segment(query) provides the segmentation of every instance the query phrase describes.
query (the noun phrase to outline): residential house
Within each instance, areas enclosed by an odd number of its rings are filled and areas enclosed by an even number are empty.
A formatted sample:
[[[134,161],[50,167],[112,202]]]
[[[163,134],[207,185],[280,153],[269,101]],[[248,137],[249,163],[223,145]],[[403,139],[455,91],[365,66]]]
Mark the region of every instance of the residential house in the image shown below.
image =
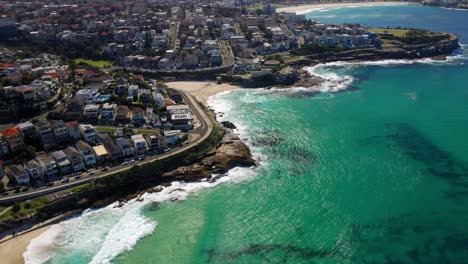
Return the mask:
[[[116,84],[116,93],[120,95],[122,95],[127,94],[129,85],[127,80],[124,78],[118,78]]]
[[[25,85],[17,87],[18,90],[23,97],[24,100],[27,101],[32,102],[30,101],[35,101],[37,98],[35,90],[36,90],[35,87],[30,86],[26,86]]]
[[[142,134],[136,134],[138,135],[133,135],[131,136],[131,140],[133,144],[135,151],[137,155],[141,155],[146,153],[148,149],[148,145]]]
[[[45,173],[44,169],[35,159],[28,161],[24,164],[25,171],[26,170],[32,179],[37,180],[44,181],[45,179]]]
[[[157,107],[163,107],[165,106],[164,97],[161,93],[157,92],[153,92],[153,96],[155,103]]]
[[[155,133],[157,134],[146,135],[144,136],[147,142],[149,149],[153,151],[156,151],[165,149],[166,146],[164,137],[159,133]]]
[[[104,145],[99,145],[92,148],[98,162],[102,163],[101,164],[106,162],[109,160],[110,156],[109,152],[106,149]]]
[[[2,140],[0,140],[0,157],[6,156],[9,153],[9,149],[8,144],[6,141]]]
[[[121,122],[123,123],[128,121],[129,120],[130,120],[131,113],[129,107],[125,105],[119,105],[116,111],[115,120],[117,122]]]
[[[211,50],[210,53],[210,66],[213,67],[218,67],[222,65],[223,61],[223,59],[219,50]]]
[[[57,165],[59,172],[63,175],[65,175],[71,173],[73,169],[71,164],[67,157],[67,155],[62,150],[58,150],[60,151],[57,151],[50,153],[50,155],[55,161]]]
[[[18,165],[11,165],[7,167],[5,171],[7,176],[9,177],[9,179],[15,182],[20,185],[29,185],[30,181],[29,175],[25,169],[22,166]]]
[[[107,124],[112,124],[114,121],[116,114],[117,108],[117,104],[113,104],[105,103],[102,107],[100,112],[100,116],[99,117],[100,123]]]
[[[52,120],[49,122],[51,129],[52,129],[57,142],[57,143],[62,144],[70,141],[70,136],[68,128],[66,127],[64,122],[61,120]]]
[[[129,140],[125,138],[118,138],[117,140],[116,138],[116,143],[122,151],[122,156],[125,157],[131,157],[135,155],[135,151],[130,141],[131,140]]]
[[[73,121],[65,123],[65,125],[68,129],[69,136],[72,140],[76,141],[77,140],[81,137],[81,132],[80,130],[78,121]]]
[[[86,120],[98,120],[99,114],[99,105],[95,104],[87,104],[84,108],[83,114],[83,118]]]
[[[168,145],[173,145],[177,144],[181,137],[181,131],[179,130],[166,130],[168,131],[164,131],[165,144]]]
[[[23,136],[23,137],[30,138],[34,138],[36,137],[36,133],[34,125],[29,121],[21,123],[20,123],[16,126],[21,132]]]
[[[151,104],[153,100],[151,91],[148,89],[140,89],[139,93],[139,97],[142,103],[145,104]]]
[[[128,93],[127,97],[130,102],[134,101],[134,98],[138,96],[139,88],[139,86],[137,85],[130,85],[128,88]]]
[[[170,121],[172,125],[173,128],[177,129],[181,129],[186,130],[192,128],[192,118],[190,113],[181,113],[179,114],[172,114],[168,117],[170,117]]]
[[[78,150],[81,155],[86,166],[93,166],[95,163],[96,165],[96,157],[92,148],[89,144],[82,140],[78,140],[75,145],[76,149]]]
[[[80,153],[75,147],[71,146],[68,147],[63,150],[63,151],[67,157],[67,158],[70,162],[73,170],[76,172],[77,171],[81,171],[85,169],[85,166],[82,155]]]
[[[122,150],[114,141],[108,134],[101,134],[100,133],[99,138],[101,142],[104,146],[109,154],[109,158],[112,160],[118,160],[122,159],[123,155]]]
[[[190,109],[188,105],[176,104],[178,105],[169,105],[166,107],[168,115],[181,114],[188,114],[190,113]]]
[[[56,178],[58,175],[58,170],[57,165],[54,159],[44,152],[39,152],[41,153],[36,154],[36,160],[43,169],[49,180]]]
[[[9,147],[11,152],[17,152],[22,150],[25,149],[25,144],[23,140],[23,137],[20,130],[15,127],[4,130],[2,133],[4,141],[5,140]]]
[[[58,146],[57,141],[55,137],[54,132],[47,121],[45,121],[39,120],[36,124],[36,128],[40,137],[43,146],[45,150],[49,150],[54,148]]]
[[[145,124],[145,113],[143,109],[139,107],[136,107],[132,109],[132,115],[131,119],[132,123],[136,126],[140,126],[144,124]]]
[[[79,125],[81,133],[82,136],[85,141],[90,144],[94,144],[93,145],[98,143],[98,137],[96,129],[95,130],[94,126],[87,124],[83,124]]]
[[[80,96],[76,96],[69,100],[67,107],[65,108],[63,113],[65,118],[67,118],[67,120],[79,120],[81,117],[83,110],[84,110],[85,100],[79,97]]]
[[[80,90],[76,93],[76,96],[84,100],[86,104],[87,103],[93,103],[98,96],[99,98],[99,88],[95,87],[91,87],[86,89]]]

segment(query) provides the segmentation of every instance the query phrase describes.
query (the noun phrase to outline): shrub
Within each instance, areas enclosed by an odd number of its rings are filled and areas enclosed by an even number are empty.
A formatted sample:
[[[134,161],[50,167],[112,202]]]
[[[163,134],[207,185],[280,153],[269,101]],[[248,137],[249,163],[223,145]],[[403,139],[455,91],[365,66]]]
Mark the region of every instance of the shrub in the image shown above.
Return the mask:
[[[21,208],[21,207],[19,203],[14,203],[11,210],[13,210],[11,211],[15,213],[18,212]]]

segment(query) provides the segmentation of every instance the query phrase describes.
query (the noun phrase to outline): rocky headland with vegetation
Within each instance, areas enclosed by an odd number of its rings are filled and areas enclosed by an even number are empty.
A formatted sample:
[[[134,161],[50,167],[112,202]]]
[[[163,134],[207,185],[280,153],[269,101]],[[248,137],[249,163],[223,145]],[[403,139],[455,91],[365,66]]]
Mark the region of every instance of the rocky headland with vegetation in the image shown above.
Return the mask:
[[[412,60],[421,59],[446,60],[446,56],[451,54],[459,48],[459,35],[415,29],[404,29],[376,28],[370,30],[378,34],[381,40],[381,47],[376,47],[357,49],[344,49],[340,47],[328,47],[313,45],[305,45],[293,51],[277,54],[267,56],[268,59],[273,59],[279,62],[278,66],[274,67],[264,67],[272,72],[272,74],[256,77],[246,75],[240,76],[223,75],[223,79],[243,87],[251,88],[260,87],[289,87],[293,86],[310,87],[320,84],[324,80],[318,76],[311,76],[303,67],[318,65],[320,63],[324,63],[344,61],[349,62],[358,62],[388,60]]]
[[[78,213],[89,208],[96,208],[108,205],[118,200],[118,206],[122,206],[128,201],[134,199],[141,201],[141,196],[146,192],[159,192],[166,186],[170,186],[172,181],[184,181],[189,182],[202,181],[216,181],[213,175],[221,175],[236,167],[250,167],[256,165],[249,148],[232,130],[236,126],[229,122],[224,122],[225,127],[215,121],[213,130],[207,139],[200,144],[186,151],[165,159],[142,165],[136,165],[132,169],[106,177],[97,179],[94,183],[81,186],[73,189],[23,202],[13,204],[13,209],[0,216],[0,234],[6,235],[6,232],[26,230],[39,223],[58,216],[62,219]]]

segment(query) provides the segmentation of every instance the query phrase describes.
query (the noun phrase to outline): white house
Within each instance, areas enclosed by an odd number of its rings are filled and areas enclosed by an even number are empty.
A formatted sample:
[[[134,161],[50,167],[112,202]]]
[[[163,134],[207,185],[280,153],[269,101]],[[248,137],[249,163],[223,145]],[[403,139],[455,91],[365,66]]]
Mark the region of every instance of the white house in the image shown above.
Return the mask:
[[[164,131],[165,144],[168,145],[173,145],[177,143],[180,139],[181,135],[181,131],[179,130],[167,130],[169,131]]]
[[[148,147],[147,143],[142,134],[139,134],[131,136],[131,140],[133,144],[136,154],[145,154],[148,149]]]
[[[80,153],[86,166],[91,166],[95,164],[96,164],[96,159],[95,155],[91,146],[85,142],[81,140],[80,140],[76,142],[75,146],[76,148]]]
[[[96,144],[98,141],[98,137],[97,132],[94,127],[94,126],[87,124],[82,124],[78,127],[80,127],[81,134],[85,141],[90,144]]]

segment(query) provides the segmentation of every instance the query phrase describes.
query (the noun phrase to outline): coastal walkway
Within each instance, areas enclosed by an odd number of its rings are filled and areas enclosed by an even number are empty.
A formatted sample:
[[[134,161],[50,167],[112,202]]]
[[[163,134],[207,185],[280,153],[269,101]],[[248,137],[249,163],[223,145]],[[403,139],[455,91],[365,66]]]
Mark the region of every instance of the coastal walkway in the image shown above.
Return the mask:
[[[102,178],[121,172],[129,170],[135,166],[139,166],[159,160],[162,160],[190,149],[198,145],[208,138],[213,129],[213,122],[205,111],[201,107],[197,101],[191,96],[179,90],[184,100],[198,119],[201,124],[193,130],[192,133],[197,135],[194,141],[180,147],[175,148],[163,154],[152,156],[144,160],[135,162],[134,164],[126,165],[121,165],[109,168],[106,172],[99,171],[94,175],[83,176],[81,179],[70,179],[70,182],[66,183],[58,183],[61,185],[46,187],[42,187],[25,192],[2,197],[0,197],[0,204],[5,204],[15,202],[19,202],[43,196],[93,182],[98,178]]]

